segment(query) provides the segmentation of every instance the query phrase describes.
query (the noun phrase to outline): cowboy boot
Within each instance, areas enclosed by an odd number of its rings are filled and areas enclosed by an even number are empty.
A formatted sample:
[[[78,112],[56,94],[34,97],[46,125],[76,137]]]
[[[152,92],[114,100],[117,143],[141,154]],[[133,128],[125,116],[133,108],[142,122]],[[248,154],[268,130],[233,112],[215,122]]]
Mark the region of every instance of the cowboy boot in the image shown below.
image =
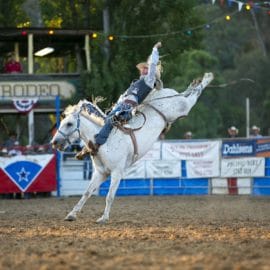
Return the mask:
[[[79,160],[83,160],[84,158],[85,157],[90,154],[90,152],[87,148],[87,147],[84,146],[81,151],[76,154],[75,157],[75,158]]]
[[[89,153],[93,156],[95,156],[97,153],[99,149],[100,145],[96,143],[95,144],[91,141],[89,141],[88,144],[88,148],[90,149]]]

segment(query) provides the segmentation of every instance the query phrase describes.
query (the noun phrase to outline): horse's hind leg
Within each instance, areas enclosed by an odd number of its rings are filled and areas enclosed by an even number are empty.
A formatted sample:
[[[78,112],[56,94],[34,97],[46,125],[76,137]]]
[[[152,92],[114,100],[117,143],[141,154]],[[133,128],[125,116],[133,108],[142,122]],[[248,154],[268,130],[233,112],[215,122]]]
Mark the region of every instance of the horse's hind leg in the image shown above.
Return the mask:
[[[109,220],[109,216],[112,204],[114,200],[115,195],[119,185],[122,175],[117,173],[112,173],[111,178],[111,182],[110,187],[108,193],[106,197],[106,204],[104,212],[102,216],[98,219],[97,218],[97,223],[104,223],[108,221]]]
[[[196,103],[202,92],[213,79],[214,77],[212,73],[205,73],[203,79],[200,81],[195,82],[195,83],[190,85],[186,91],[182,93],[180,97],[182,98],[181,103],[179,114],[181,116],[179,117],[188,115],[188,114],[193,107]]]
[[[78,203],[74,206],[73,210],[65,217],[65,220],[69,221],[73,221],[76,220],[77,214],[82,208],[86,202],[88,198],[92,197],[91,196],[94,192],[102,183],[106,179],[107,175],[106,174],[102,174],[96,171],[95,171],[89,184],[88,187],[85,192],[82,196]]]

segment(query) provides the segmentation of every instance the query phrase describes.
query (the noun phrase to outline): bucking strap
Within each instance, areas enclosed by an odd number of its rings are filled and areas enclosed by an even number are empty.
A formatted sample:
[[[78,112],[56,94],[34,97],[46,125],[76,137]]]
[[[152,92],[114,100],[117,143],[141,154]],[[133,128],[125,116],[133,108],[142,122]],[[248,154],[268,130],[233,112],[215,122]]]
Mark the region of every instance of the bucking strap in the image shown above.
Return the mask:
[[[124,133],[130,136],[133,144],[134,150],[134,152],[135,160],[138,155],[138,146],[136,138],[134,132],[134,130],[130,128],[127,128],[123,126],[119,123],[116,124],[117,128],[118,128]]]

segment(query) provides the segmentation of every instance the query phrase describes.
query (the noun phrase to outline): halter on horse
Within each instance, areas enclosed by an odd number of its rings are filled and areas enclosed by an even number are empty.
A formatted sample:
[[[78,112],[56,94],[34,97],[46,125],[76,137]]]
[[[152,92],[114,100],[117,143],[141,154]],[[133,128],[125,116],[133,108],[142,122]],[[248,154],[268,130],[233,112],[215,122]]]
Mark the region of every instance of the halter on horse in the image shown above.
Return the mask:
[[[180,94],[172,89],[166,88],[158,91],[154,89],[138,108],[145,116],[145,122],[141,115],[135,116],[129,121],[129,125],[133,128],[142,127],[134,132],[138,147],[137,151],[138,159],[142,157],[152,146],[168,123],[172,123],[179,118],[186,116],[195,104],[203,89],[212,81],[213,77],[212,73],[206,73],[202,81],[190,87],[184,92]],[[96,156],[91,157],[94,170],[91,180],[87,189],[79,201],[70,213],[66,216],[66,220],[75,220],[79,211],[80,211],[87,200],[102,183],[111,175],[111,184],[106,199],[106,205],[103,216],[96,221],[102,223],[109,221],[109,213],[118,187],[121,179],[125,176],[125,172],[134,162],[134,146],[130,137],[117,128],[114,128],[106,143],[100,147]],[[81,101],[76,105],[65,110],[66,117],[62,120],[59,128],[51,142],[53,146],[61,150],[79,138],[83,140],[87,147],[89,141],[94,142],[94,136],[100,129],[105,116],[98,107],[87,101]]]

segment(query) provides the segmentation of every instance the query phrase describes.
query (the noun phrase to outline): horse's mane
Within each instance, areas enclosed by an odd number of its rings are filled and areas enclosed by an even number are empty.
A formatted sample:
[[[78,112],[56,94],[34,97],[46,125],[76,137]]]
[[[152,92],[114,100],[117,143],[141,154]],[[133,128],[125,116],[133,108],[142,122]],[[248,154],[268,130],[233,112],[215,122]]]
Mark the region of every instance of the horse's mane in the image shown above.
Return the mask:
[[[103,125],[106,116],[100,108],[89,101],[88,101],[84,99],[79,101],[78,104],[72,106],[72,105],[67,106],[63,113],[66,116],[73,113],[82,113],[88,118],[95,123],[99,125]]]
[[[80,100],[77,105],[71,105],[67,106],[63,113],[66,116],[70,114],[76,113],[80,113],[90,120],[98,125],[102,126],[104,123],[106,116],[106,114],[95,104],[85,99],[84,100]],[[139,111],[144,110],[145,106],[146,105],[153,102],[153,101],[161,99],[179,94],[178,92],[172,89],[166,88],[165,88],[161,90],[153,90],[147,97],[143,103],[139,105]]]

